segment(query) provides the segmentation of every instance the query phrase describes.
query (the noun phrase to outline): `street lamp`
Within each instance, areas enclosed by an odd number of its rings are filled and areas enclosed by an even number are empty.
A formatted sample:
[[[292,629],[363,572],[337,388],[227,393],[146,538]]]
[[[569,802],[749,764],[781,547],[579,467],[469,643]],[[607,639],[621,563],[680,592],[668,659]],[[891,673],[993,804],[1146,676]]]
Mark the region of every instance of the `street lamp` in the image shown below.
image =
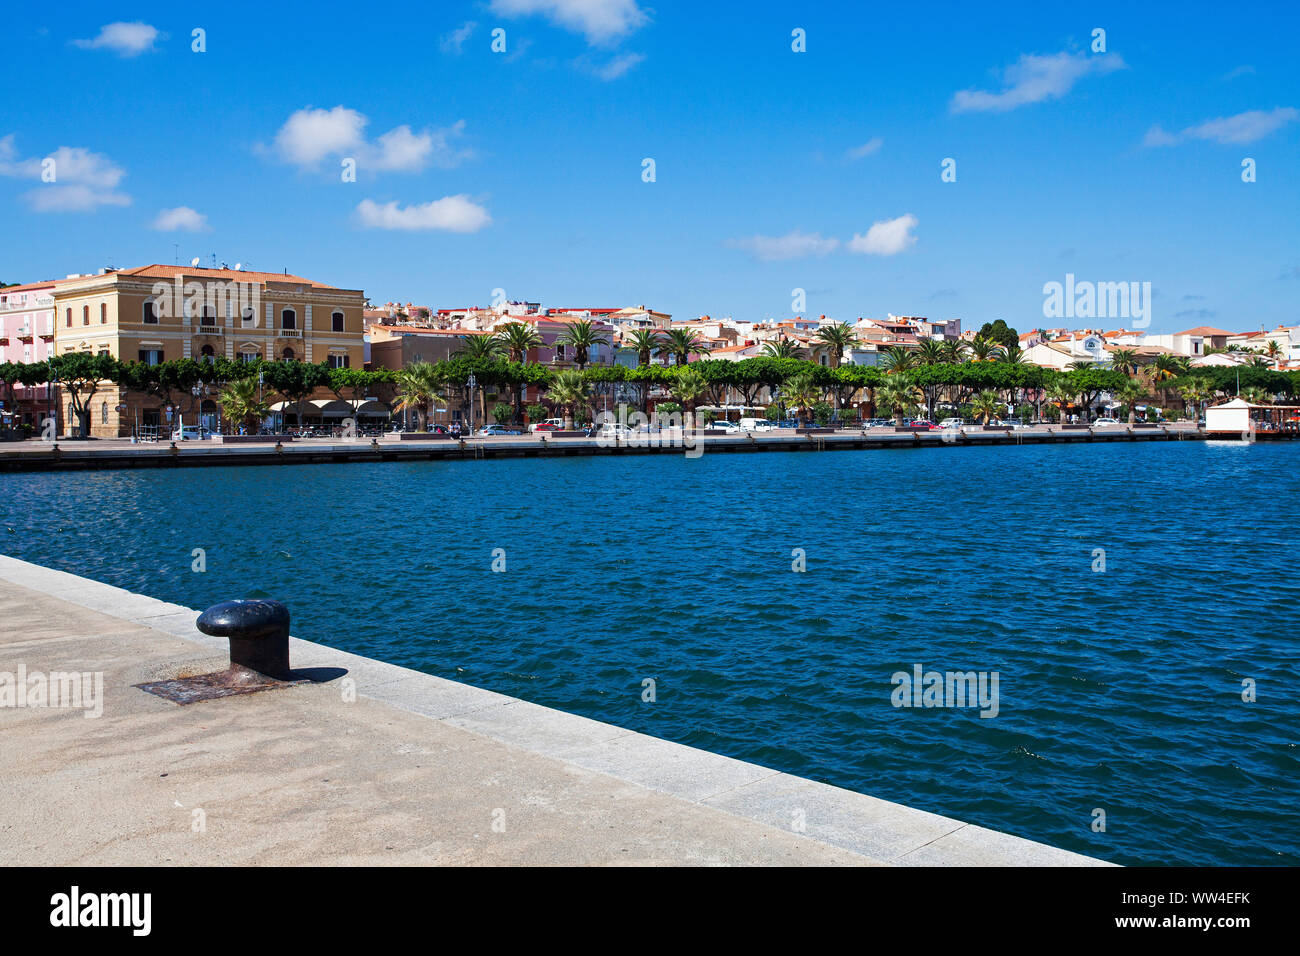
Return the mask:
[[[474,432],[474,392],[477,386],[477,380],[472,372],[468,378],[467,382],[469,390],[469,433],[471,436]]]

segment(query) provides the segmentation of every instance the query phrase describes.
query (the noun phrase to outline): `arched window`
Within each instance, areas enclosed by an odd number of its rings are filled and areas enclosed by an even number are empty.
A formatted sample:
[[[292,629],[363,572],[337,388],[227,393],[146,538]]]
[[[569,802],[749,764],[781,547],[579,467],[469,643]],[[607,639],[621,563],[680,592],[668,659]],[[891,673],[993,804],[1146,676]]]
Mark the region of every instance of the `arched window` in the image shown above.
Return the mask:
[[[108,405],[106,401],[101,403],[101,424],[108,424]]]
[[[295,356],[294,349],[287,347],[282,351],[282,358],[285,360],[294,360]]]
[[[65,323],[67,327],[72,327],[72,311],[70,307],[65,309]]]
[[[101,324],[107,324],[107,308],[106,303],[100,303],[100,320]]]
[[[344,313],[340,311],[334,311],[332,314],[332,330],[335,332],[344,332]]]
[[[142,319],[145,324],[157,324],[159,320],[154,300],[149,299],[144,302],[142,309]]]
[[[215,354],[213,346],[209,344],[206,344],[201,347],[200,353],[202,360],[209,362],[214,362],[215,358]]]
[[[83,325],[89,325],[89,305],[83,305]]]
[[[296,329],[296,312],[292,309],[283,309],[281,315],[281,327],[284,329]]]

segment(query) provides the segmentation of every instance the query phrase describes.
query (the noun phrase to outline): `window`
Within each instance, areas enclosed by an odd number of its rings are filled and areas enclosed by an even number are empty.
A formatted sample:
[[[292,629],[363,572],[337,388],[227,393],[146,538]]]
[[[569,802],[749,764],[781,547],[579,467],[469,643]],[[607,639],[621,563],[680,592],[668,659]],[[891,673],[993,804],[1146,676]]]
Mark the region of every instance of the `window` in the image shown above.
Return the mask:
[[[139,361],[151,366],[160,364],[163,360],[163,353],[161,349],[139,349]]]
[[[89,325],[89,305],[83,305],[83,325]]]
[[[255,310],[251,307],[247,307],[243,309],[241,317],[244,328],[252,325],[255,319]]]
[[[108,405],[106,401],[101,403],[101,424],[108,424]]]
[[[292,361],[295,357],[294,349],[286,347],[282,353],[282,358],[287,361]]]
[[[72,311],[70,307],[65,310],[65,323],[67,327],[72,327]]]
[[[258,354],[254,352],[248,352],[244,351],[239,353],[238,359],[240,363],[249,364],[254,362],[258,359]]]
[[[344,332],[344,314],[340,311],[336,311],[332,313],[332,330],[335,332]]]
[[[142,312],[143,312],[142,319],[145,324],[158,324],[159,320],[154,300],[151,299],[144,302]]]
[[[100,303],[100,324],[107,324],[107,308],[106,303]]]
[[[562,361],[564,360],[565,356],[565,344],[556,344],[556,359]]]
[[[329,356],[329,363],[331,368],[346,368],[350,367],[349,355],[344,354],[333,354]]]
[[[296,329],[296,312],[291,309],[284,309],[281,314],[281,327],[284,329]]]
[[[201,347],[200,354],[202,360],[211,363],[215,362],[215,353],[212,345],[208,344]]]

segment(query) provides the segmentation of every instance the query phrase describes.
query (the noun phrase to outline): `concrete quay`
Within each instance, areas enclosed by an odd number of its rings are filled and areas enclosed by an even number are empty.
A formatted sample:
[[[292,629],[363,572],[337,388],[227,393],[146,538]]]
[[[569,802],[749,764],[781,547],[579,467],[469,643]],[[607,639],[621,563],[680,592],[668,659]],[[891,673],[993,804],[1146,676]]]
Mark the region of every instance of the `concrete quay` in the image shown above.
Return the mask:
[[[741,435],[699,433],[682,438],[680,434],[642,436],[635,441],[604,441],[593,438],[556,438],[539,435],[479,437],[458,441],[449,439],[399,440],[394,435],[378,439],[308,439],[278,444],[273,437],[262,443],[234,445],[200,441],[136,445],[124,440],[62,441],[56,445],[34,440],[0,445],[0,472],[330,463],[571,457],[576,456],[658,454],[698,456],[703,453],[787,452],[921,448],[954,448],[984,445],[1015,445],[1206,440],[1206,434],[1192,427],[1173,425],[1147,428],[1125,426],[1073,429],[1038,427],[1006,432],[968,428],[959,433],[929,432],[896,432],[891,429],[850,430],[819,434],[796,434],[793,430]],[[1239,441],[1240,435],[1215,436]]]
[[[0,673],[101,672],[102,715],[88,719],[85,710],[47,706],[0,706],[0,757],[6,772],[0,792],[0,862],[12,865],[175,865],[418,864],[452,865],[972,865],[1095,866],[1099,860],[301,640],[291,639],[292,664],[309,682],[181,706],[136,688],[139,683],[218,670],[227,664],[227,643],[198,632],[194,610],[0,555]]]

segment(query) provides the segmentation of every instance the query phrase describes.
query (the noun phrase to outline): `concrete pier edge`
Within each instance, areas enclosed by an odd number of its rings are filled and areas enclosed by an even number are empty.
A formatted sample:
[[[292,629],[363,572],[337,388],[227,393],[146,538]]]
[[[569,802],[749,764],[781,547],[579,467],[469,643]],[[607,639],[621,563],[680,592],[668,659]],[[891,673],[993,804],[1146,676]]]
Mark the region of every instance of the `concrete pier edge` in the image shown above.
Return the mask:
[[[802,838],[858,854],[870,862],[914,866],[1111,866],[1105,861],[644,734],[292,637],[290,655],[295,668],[340,667],[355,681],[358,696],[622,781],[790,833],[793,807],[804,809],[807,822]],[[217,655],[227,651],[227,639],[204,635],[195,628],[198,611],[0,554],[0,580],[185,640]]]

